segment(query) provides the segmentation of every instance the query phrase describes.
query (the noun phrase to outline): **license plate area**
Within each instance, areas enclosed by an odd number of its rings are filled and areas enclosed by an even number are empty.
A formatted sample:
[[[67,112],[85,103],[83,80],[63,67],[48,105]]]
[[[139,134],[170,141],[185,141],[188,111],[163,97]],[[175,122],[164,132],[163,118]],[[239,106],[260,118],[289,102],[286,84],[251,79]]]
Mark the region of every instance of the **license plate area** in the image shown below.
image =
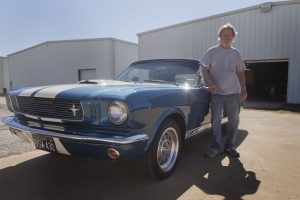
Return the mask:
[[[37,135],[33,134],[32,137],[34,144],[37,149],[43,150],[51,152],[55,152],[57,151],[56,148],[53,138],[44,136]]]

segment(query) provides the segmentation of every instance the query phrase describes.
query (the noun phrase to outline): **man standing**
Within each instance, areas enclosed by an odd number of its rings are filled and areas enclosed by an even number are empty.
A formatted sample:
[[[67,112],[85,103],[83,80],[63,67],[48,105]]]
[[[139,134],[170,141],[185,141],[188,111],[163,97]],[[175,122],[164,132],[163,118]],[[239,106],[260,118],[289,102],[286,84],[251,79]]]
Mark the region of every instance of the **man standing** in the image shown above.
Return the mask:
[[[238,128],[239,120],[239,112],[240,102],[244,101],[247,97],[245,82],[245,70],[246,68],[241,54],[238,49],[232,47],[231,45],[236,35],[235,27],[229,23],[221,26],[218,32],[219,40],[219,45],[212,47],[208,49],[202,61],[203,66],[202,71],[204,77],[209,87],[209,89],[212,95],[211,100],[212,124],[214,140],[211,149],[204,156],[211,158],[224,151],[230,156],[239,157],[239,153],[235,149],[234,145]],[[228,116],[227,133],[224,147],[222,143],[221,126],[221,121],[223,110],[225,110]]]

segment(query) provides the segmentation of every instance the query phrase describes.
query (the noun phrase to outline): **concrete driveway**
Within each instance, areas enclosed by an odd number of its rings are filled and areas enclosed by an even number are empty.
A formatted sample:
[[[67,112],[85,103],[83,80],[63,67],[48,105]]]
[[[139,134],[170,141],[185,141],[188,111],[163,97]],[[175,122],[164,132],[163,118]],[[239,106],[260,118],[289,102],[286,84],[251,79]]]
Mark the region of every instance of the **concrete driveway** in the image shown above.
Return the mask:
[[[300,199],[300,115],[296,114],[267,111],[245,110],[241,111],[241,122],[237,140],[239,146],[238,150],[241,154],[241,159],[232,159],[222,155],[214,159],[204,158],[203,153],[209,149],[211,138],[211,133],[198,136],[187,143],[183,150],[181,158],[175,174],[166,180],[158,181],[137,174],[132,162],[114,163],[47,153],[37,150],[0,159],[0,199],[126,199],[185,199],[189,200],[196,199],[227,199],[231,200],[240,199]]]

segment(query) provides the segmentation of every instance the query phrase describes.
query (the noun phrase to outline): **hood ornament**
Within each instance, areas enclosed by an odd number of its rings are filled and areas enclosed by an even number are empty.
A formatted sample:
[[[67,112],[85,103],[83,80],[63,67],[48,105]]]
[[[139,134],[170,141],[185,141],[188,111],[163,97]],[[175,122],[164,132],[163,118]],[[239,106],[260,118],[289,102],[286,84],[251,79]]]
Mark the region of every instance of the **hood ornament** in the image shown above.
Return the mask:
[[[73,104],[71,108],[69,109],[72,111],[74,118],[76,115],[77,111],[81,110],[80,109],[76,109],[75,105]]]

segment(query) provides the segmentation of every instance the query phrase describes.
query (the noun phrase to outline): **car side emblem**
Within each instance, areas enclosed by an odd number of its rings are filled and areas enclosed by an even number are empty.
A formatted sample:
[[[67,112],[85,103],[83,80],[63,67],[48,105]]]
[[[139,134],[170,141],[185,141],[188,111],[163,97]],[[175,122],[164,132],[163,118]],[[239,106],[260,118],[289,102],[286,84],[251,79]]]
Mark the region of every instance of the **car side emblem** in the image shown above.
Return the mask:
[[[76,109],[75,105],[73,103],[72,108],[69,109],[72,111],[74,118],[76,115],[77,111],[81,110],[80,109]]]

